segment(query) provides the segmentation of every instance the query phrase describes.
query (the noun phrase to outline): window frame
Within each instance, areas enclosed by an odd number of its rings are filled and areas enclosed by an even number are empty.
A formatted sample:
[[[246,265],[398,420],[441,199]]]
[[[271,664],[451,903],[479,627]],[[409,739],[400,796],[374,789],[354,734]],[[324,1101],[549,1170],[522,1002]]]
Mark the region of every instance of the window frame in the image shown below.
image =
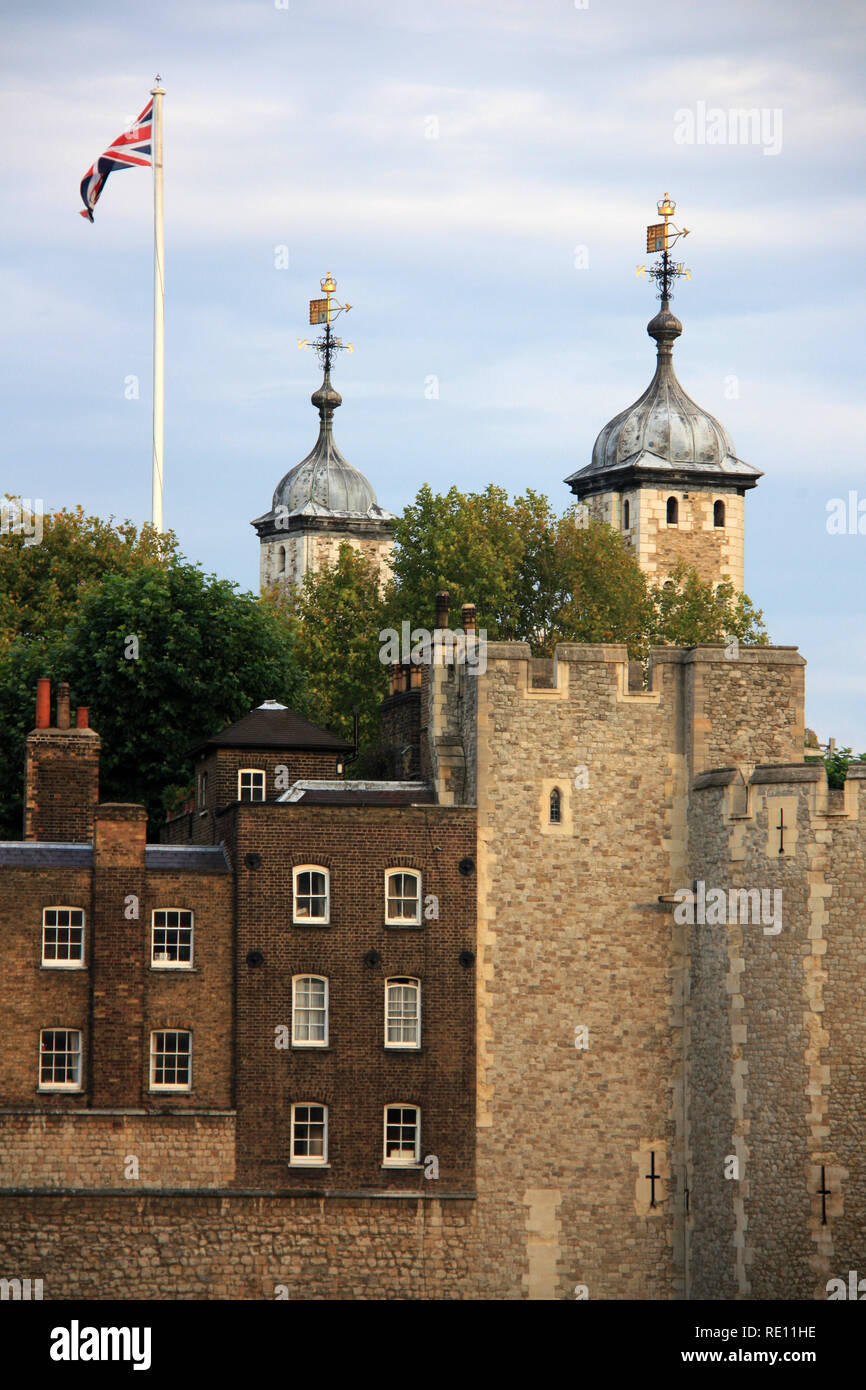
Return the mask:
[[[714,529],[725,529],[726,523],[726,508],[723,499],[715,499],[713,505],[713,525]]]
[[[82,1079],[83,1075],[83,1029],[52,1026],[39,1029],[39,1057],[37,1090],[41,1092],[52,1092],[81,1093],[83,1089]],[[54,1034],[63,1033],[68,1037],[77,1036],[78,1040],[77,1054],[67,1047],[66,1053],[77,1057],[77,1079],[73,1081],[44,1081],[42,1064],[43,1052],[43,1037],[48,1033]],[[55,1056],[59,1050],[55,1047],[50,1050]]]
[[[205,769],[197,771],[196,780],[196,794],[198,814],[201,816],[206,815],[208,810],[207,799],[208,771]]]
[[[385,925],[392,927],[414,927],[422,925],[423,890],[422,875],[421,870],[408,866],[393,866],[386,869],[384,873],[385,915]],[[389,906],[390,902],[389,887],[391,878],[398,875],[413,875],[417,882],[417,904],[416,915],[414,919],[403,916],[393,919],[389,914]],[[402,892],[399,896],[400,901],[406,901],[406,894]]]
[[[326,866],[319,864],[300,864],[292,867],[292,921],[294,925],[312,925],[323,926],[330,925],[330,869]],[[298,877],[303,873],[319,873],[324,875],[325,883],[324,888],[325,908],[323,917],[299,916],[297,906],[299,897],[311,899],[318,898],[324,895],[312,892],[312,882],[309,893],[299,894],[298,889]]]
[[[420,977],[392,976],[386,978],[384,982],[384,1045],[387,1049],[403,1051],[412,1050],[418,1051],[421,1047],[422,1007],[422,989]],[[389,1040],[389,989],[393,986],[404,986],[408,984],[415,987],[416,1004],[415,1021],[416,1040],[412,1042]]]
[[[327,976],[315,974],[310,972],[304,972],[292,976],[292,1015],[291,1040],[293,1048],[313,1048],[329,1046],[329,1015],[330,1011],[329,990],[329,980]],[[322,1009],[317,1006],[313,1006],[314,1012],[324,1013],[324,1035],[323,1039],[313,1038],[298,1038],[296,1032],[296,1016],[298,1009],[296,1001],[296,994],[298,983],[305,980],[310,980],[324,983],[324,1005]],[[313,1011],[309,1006],[305,1006],[308,1012]]]
[[[42,908],[42,924],[41,965],[46,968],[53,969],[84,969],[86,965],[85,956],[85,946],[86,914],[85,909],[65,904],[51,904]],[[45,919],[48,912],[73,912],[82,914],[80,926],[81,936],[80,946],[81,950],[81,956],[64,960],[47,958],[45,953],[46,943],[46,929],[48,925]],[[60,924],[54,923],[52,929],[56,931],[61,929]],[[65,929],[71,932],[73,926],[71,921]]]
[[[388,1168],[414,1169],[421,1166],[421,1108],[413,1103],[407,1102],[389,1102],[383,1108],[383,1133],[382,1166]],[[402,1111],[411,1110],[415,1113],[415,1141],[412,1161],[403,1158],[397,1159],[388,1157],[388,1115],[390,1110],[398,1110]],[[399,1122],[401,1129],[403,1125],[402,1118]]]
[[[555,786],[549,791],[548,802],[548,820],[549,824],[558,826],[562,824],[562,819],[563,801],[562,792],[559,786]],[[554,816],[554,803],[556,809],[556,813]]]
[[[679,521],[679,499],[673,495],[669,495],[666,500],[666,526],[678,527]],[[673,510],[673,517],[671,520],[671,510]]]
[[[306,1101],[292,1103],[290,1115],[290,1148],[289,1167],[306,1168],[319,1168],[328,1166],[329,1114],[329,1106],[321,1102]],[[295,1153],[296,1123],[312,1124],[320,1122],[296,1120],[296,1112],[302,1109],[309,1110],[316,1108],[323,1112],[322,1127],[322,1155],[311,1155],[297,1157]]]
[[[261,803],[266,801],[267,785],[267,774],[265,769],[248,767],[237,769],[237,800],[245,804],[254,803]],[[241,779],[245,776],[262,778],[261,785],[262,797],[243,797],[242,792],[242,784]]]
[[[149,1091],[162,1094],[191,1094],[193,1081],[193,1034],[191,1029],[166,1027],[151,1030],[150,1035],[149,1062]],[[160,1083],[155,1081],[157,1051],[155,1045],[155,1038],[169,1034],[182,1035],[190,1039],[187,1054],[187,1063],[188,1079],[186,1083]],[[171,1055],[163,1051],[163,1056]]]
[[[174,907],[163,907],[151,911],[151,949],[150,968],[157,970],[192,970],[194,966],[195,944],[195,914],[193,909],[182,909]],[[155,947],[155,933],[157,929],[155,919],[157,913],[174,913],[188,915],[190,919],[189,928],[183,927],[179,924],[176,928],[166,925],[159,929],[167,931],[172,930],[182,931],[189,930],[189,945],[190,957],[188,961],[175,960],[163,961],[156,960]]]

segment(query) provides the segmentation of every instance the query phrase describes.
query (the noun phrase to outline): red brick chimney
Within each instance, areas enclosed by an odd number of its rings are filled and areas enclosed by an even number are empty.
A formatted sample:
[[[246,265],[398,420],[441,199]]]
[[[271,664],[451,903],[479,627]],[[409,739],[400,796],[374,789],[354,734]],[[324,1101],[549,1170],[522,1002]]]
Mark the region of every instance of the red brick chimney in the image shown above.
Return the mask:
[[[87,724],[89,711],[83,706],[78,709],[75,728],[70,727],[70,691],[67,682],[58,683],[56,724],[51,726],[51,692],[49,679],[41,678],[37,681],[36,725],[26,739],[24,811],[24,839],[53,842],[90,842],[93,837],[94,812],[98,801],[100,738]]]

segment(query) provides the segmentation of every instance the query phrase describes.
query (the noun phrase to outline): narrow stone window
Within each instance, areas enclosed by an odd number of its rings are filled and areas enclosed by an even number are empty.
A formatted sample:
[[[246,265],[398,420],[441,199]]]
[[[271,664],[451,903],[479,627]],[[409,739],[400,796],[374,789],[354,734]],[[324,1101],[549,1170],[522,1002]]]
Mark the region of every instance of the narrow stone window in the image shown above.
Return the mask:
[[[714,527],[722,529],[725,525],[725,504],[720,500],[716,500],[714,504],[713,513]]]
[[[559,824],[561,821],[561,794],[559,788],[555,788],[550,792],[549,805],[549,820],[551,824]]]
[[[630,526],[630,504],[627,499],[623,504],[623,529],[628,530]]]
[[[678,500],[674,497],[669,497],[667,501],[666,515],[667,525],[674,526],[678,524]]]
[[[277,568],[279,573],[284,573],[286,568],[286,551],[285,546],[281,545],[278,549],[278,563]]]

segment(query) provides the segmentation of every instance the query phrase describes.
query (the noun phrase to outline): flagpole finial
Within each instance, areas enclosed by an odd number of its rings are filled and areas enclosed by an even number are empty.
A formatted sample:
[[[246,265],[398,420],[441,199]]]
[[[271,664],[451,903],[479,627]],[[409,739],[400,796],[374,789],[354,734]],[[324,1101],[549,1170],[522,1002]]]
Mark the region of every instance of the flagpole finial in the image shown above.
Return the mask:
[[[161,76],[158,72],[154,79],[154,85],[151,89],[151,95],[164,94],[164,89],[162,86],[162,80]]]

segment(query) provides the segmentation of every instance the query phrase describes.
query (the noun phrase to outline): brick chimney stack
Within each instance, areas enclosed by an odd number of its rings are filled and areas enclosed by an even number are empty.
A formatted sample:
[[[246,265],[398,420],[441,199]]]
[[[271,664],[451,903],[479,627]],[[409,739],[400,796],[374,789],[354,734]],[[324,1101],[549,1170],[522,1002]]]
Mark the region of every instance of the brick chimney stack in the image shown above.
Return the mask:
[[[94,814],[98,799],[100,740],[96,732],[88,727],[88,709],[83,706],[78,707],[75,728],[71,727],[69,685],[65,681],[58,684],[56,694],[56,724],[51,726],[51,686],[47,677],[37,681],[36,726],[27,736],[25,760],[24,839],[52,842],[90,842],[93,837]]]
[[[70,688],[67,682],[59,682],[57,688],[56,701],[57,725],[58,730],[68,730],[70,726]]]
[[[448,629],[449,621],[449,595],[448,591],[437,591],[435,598],[436,622],[436,628],[442,630]]]

